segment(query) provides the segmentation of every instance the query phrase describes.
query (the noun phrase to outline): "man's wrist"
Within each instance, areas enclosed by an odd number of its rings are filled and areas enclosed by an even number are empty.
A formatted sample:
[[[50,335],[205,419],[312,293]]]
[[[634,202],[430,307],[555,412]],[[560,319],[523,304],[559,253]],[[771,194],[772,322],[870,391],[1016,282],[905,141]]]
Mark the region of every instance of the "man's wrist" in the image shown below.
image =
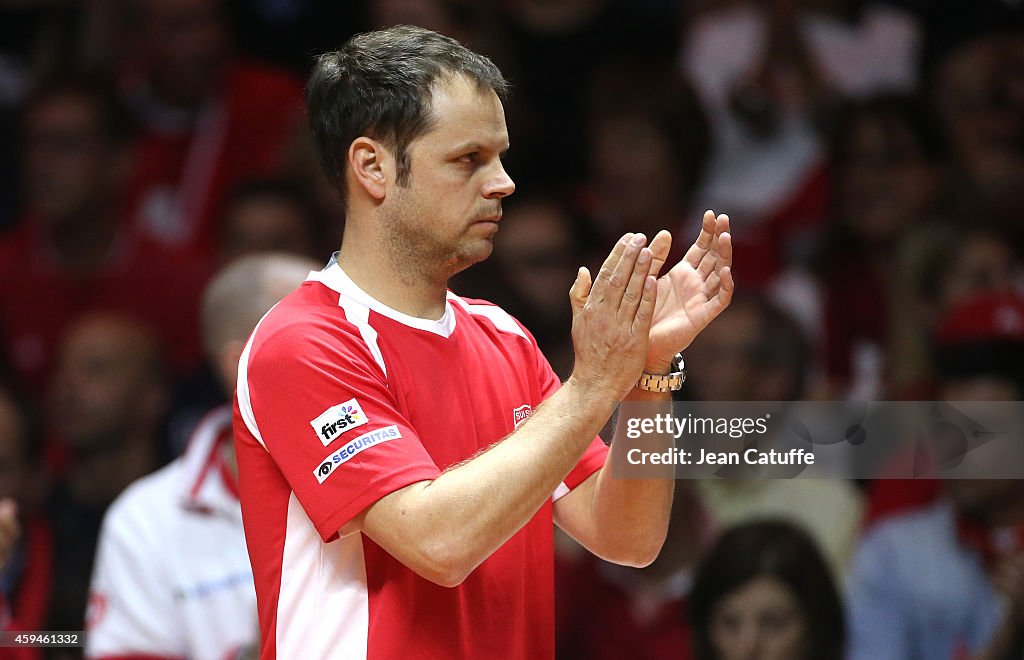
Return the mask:
[[[600,403],[609,406],[612,410],[618,402],[618,398],[613,390],[605,384],[595,379],[583,379],[572,373],[560,389],[567,391],[581,406],[589,406]],[[609,417],[611,413],[609,409]]]
[[[668,360],[648,360],[645,364],[643,371],[646,373],[658,375],[666,375],[671,372],[672,362],[671,358]]]

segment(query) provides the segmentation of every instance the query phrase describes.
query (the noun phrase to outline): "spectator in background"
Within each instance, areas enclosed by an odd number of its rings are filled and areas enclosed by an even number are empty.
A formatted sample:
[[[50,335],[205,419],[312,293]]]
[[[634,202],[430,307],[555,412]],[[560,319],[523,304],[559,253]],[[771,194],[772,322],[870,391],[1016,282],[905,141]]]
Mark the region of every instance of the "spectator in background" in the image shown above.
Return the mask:
[[[862,540],[849,574],[850,659],[893,660],[911,657],[967,659],[1016,658],[1024,652],[1024,479],[979,479],[948,481],[940,495],[878,522]],[[989,294],[957,304],[937,326],[934,359],[939,381],[938,398],[948,401],[1020,401],[1024,393],[1024,300],[1018,294]],[[1024,425],[1019,417],[1012,423],[1009,438],[1014,441]]]
[[[126,122],[113,95],[99,83],[69,78],[43,83],[25,103],[23,126],[23,176],[26,205],[17,229],[0,239],[0,314],[6,358],[25,385],[37,394],[49,378],[55,347],[66,327],[78,316],[97,309],[115,310],[136,316],[161,329],[174,352],[168,357],[181,372],[194,364],[198,356],[195,305],[203,273],[177,263],[157,247],[126,230],[119,192],[128,170]]]
[[[700,208],[733,208],[740,221],[736,248],[749,266],[740,277],[761,284],[774,277],[786,256],[788,239],[820,223],[827,211],[827,155],[822,133],[830,126],[838,101],[892,91],[908,91],[916,87],[915,66],[919,35],[911,17],[882,3],[851,0],[749,0],[697,15],[684,38],[683,69],[694,84],[712,124],[714,147],[704,183],[694,199]]]
[[[1024,36],[1017,34],[984,36],[961,45],[936,64],[931,89],[931,99],[951,152],[953,171],[958,183],[953,192],[961,213],[974,218],[976,222],[1002,231],[1019,246],[1024,238],[1024,137]]]
[[[160,422],[165,411],[167,392],[161,347],[153,330],[130,318],[111,314],[97,314],[81,319],[69,327],[60,347],[43,427],[54,447],[49,460],[55,465],[60,479],[51,499],[50,508],[55,534],[55,586],[53,606],[47,630],[82,630],[90,570],[102,516],[107,507],[127,485],[157,467]]]
[[[893,291],[892,326],[889,361],[890,390],[898,399],[921,400],[934,397],[934,377],[931,352],[932,333],[935,325],[957,304],[984,293],[1009,293],[1016,288],[1024,270],[1019,254],[1004,236],[992,229],[974,226],[973,218],[966,217],[943,225],[923,224],[906,237],[901,248]]]
[[[216,260],[223,265],[246,255],[264,252],[279,252],[326,261],[328,255],[316,255],[316,245],[340,243],[340,238],[325,241],[322,237],[326,232],[319,222],[320,216],[310,203],[306,194],[307,188],[283,179],[246,179],[233,189],[226,204]],[[177,380],[166,426],[166,454],[169,459],[181,455],[201,419],[211,410],[226,401],[223,388],[208,360],[202,367]]]
[[[696,656],[700,660],[840,660],[843,656],[845,631],[842,603],[825,561],[811,538],[797,527],[785,522],[768,520],[741,524],[729,530],[709,549],[697,570],[691,594],[691,607]]]
[[[300,83],[288,74],[231,56],[220,0],[124,0],[121,5],[126,21],[120,74],[126,98],[141,126],[132,185],[133,221],[142,233],[193,260],[209,260],[219,234],[214,220],[220,216],[225,195],[240,179],[269,174],[282,165],[284,148],[299,128],[302,112]]]
[[[691,195],[699,183],[710,146],[707,120],[691,87],[671,66],[656,61],[618,60],[597,70],[590,91],[587,115],[588,160],[589,178],[584,204],[599,233],[609,242],[628,228],[654,235],[663,228],[675,234],[681,231],[692,204]],[[680,257],[685,246],[679,241],[669,259],[672,263]]]
[[[761,294],[742,294],[737,296],[727,321],[718,323],[714,336],[701,341],[690,353],[689,361],[700,377],[688,385],[696,399],[707,401],[793,401],[803,399],[810,385],[811,355],[805,338],[793,318]]]
[[[581,184],[586,180],[586,126],[579,118],[587,116],[587,91],[594,73],[605,63],[625,56],[669,64],[678,48],[679,11],[675,4],[605,0],[566,0],[559,2],[544,0],[511,0],[497,4],[499,28],[505,47],[495,52],[495,61],[516,84],[516,93],[508,105],[509,124],[516,135],[516,145],[508,154],[509,169],[519,173],[517,180],[523,190],[537,185],[564,187]]]
[[[688,597],[697,561],[713,539],[714,530],[691,482],[677,481],[668,533],[661,552],[651,565],[641,569],[622,567],[596,558],[578,548],[577,556],[570,555],[564,543],[559,554],[556,573],[557,657],[561,660],[617,660],[628,657],[634,660],[686,660],[693,657]]]
[[[901,247],[912,232],[934,226],[939,219],[940,192],[944,186],[941,140],[924,105],[909,97],[881,96],[848,105],[840,115],[832,155],[834,164],[833,209],[819,262],[822,291],[821,316],[824,332],[822,345],[831,396],[869,401],[883,396],[892,319],[904,302],[898,285],[902,273],[892,265],[900,262]]]
[[[270,179],[255,179],[241,182],[230,194],[225,208],[219,254],[220,261],[227,263],[243,255],[274,251],[311,257],[317,256],[316,246],[321,244],[315,213],[301,190],[287,181]],[[322,255],[325,262],[329,255]]]
[[[255,597],[237,493],[237,467],[232,439],[230,406],[224,405],[211,412],[197,428],[183,456],[162,469],[132,484],[114,503],[104,519],[90,591],[86,655],[97,658],[155,657],[226,658],[255,650],[258,644]],[[263,314],[318,266],[315,261],[284,254],[257,254],[234,261],[216,275],[205,292],[202,309],[203,338],[207,359],[218,375],[226,395],[234,390],[238,362],[247,338]]]
[[[8,545],[0,571],[0,631],[33,631],[45,629],[53,582],[53,531],[41,508],[38,440],[32,431],[27,411],[9,390],[0,388],[0,513],[5,541]],[[41,658],[39,650],[26,649],[18,658]]]
[[[935,360],[935,348],[943,349],[947,341],[958,341],[956,334],[945,331],[939,336],[934,335],[939,323],[948,324],[948,318],[968,319],[973,313],[962,312],[964,303],[975,301],[983,313],[986,300],[1012,299],[1022,270],[1021,260],[1004,238],[987,228],[961,229],[948,224],[940,226],[923,226],[906,240],[898,272],[895,299],[901,303],[894,308],[890,383],[896,398],[904,400],[928,400],[938,396],[939,367],[945,359]],[[934,502],[939,494],[939,483],[931,479],[890,479],[884,477],[870,483],[864,522],[866,528],[895,513],[903,513]],[[900,470],[910,457],[902,457],[886,469]],[[981,328],[992,327],[992,323],[983,321]]]
[[[762,295],[736,296],[730,309],[717,320],[714,333],[699,336],[686,355],[691,372],[702,375],[689,386],[697,398],[704,401],[790,401],[804,398],[808,386],[810,358],[807,344],[796,322]],[[772,479],[750,480],[715,479],[698,481],[697,487],[714,523],[726,527],[768,517],[790,520],[806,530],[821,549],[837,580],[843,573],[855,543],[862,506],[858,492],[847,482],[839,480],[809,479]]]

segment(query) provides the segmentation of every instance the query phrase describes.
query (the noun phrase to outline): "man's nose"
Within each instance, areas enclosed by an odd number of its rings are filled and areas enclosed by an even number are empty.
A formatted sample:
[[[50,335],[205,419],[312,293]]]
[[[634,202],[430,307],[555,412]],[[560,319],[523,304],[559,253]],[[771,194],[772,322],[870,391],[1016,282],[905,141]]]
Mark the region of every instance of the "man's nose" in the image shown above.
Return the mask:
[[[515,184],[504,168],[504,167],[499,161],[498,170],[495,174],[487,183],[483,191],[483,197],[490,199],[500,199],[512,194],[515,190]]]

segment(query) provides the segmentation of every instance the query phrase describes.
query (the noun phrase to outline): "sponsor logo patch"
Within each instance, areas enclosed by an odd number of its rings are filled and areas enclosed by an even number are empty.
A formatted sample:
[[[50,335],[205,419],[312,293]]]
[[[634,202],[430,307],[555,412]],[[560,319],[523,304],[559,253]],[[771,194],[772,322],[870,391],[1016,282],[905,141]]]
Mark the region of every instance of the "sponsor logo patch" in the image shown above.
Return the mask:
[[[513,410],[513,417],[514,429],[518,429],[530,416],[532,413],[532,408],[529,404],[525,404],[518,407]]]
[[[310,422],[312,428],[317,434],[324,446],[328,445],[347,431],[367,423],[368,419],[355,398],[328,408],[315,419]]]
[[[321,462],[321,464],[312,472],[320,485],[334,472],[337,467],[349,460],[359,453],[373,446],[389,440],[402,437],[396,425],[392,425],[374,430],[357,437],[344,445]]]

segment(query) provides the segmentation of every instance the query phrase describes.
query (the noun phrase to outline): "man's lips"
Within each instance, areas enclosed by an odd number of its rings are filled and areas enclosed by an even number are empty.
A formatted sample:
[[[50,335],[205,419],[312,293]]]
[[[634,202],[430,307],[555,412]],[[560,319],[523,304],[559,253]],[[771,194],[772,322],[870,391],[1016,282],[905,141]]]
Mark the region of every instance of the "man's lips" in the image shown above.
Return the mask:
[[[497,213],[493,214],[477,219],[476,222],[498,223],[502,216],[502,212],[500,209]]]

